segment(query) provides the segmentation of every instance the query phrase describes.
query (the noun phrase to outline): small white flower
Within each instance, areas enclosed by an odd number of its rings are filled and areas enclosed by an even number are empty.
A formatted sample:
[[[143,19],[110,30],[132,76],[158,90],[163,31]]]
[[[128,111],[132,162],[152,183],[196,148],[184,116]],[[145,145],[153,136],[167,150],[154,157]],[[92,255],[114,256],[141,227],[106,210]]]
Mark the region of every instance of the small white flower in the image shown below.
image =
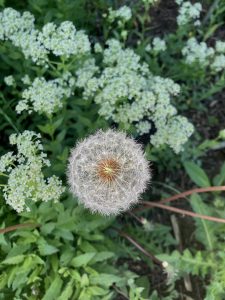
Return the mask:
[[[10,76],[4,77],[4,81],[7,86],[13,86],[15,82],[15,80],[13,76],[12,75],[8,75]]]
[[[31,84],[31,80],[29,76],[30,75],[25,74],[27,75],[24,75],[21,79],[22,82],[26,85],[30,85]]]
[[[210,65],[211,69],[215,71],[215,72],[219,72],[225,69],[225,56],[224,54],[220,54],[220,55],[215,56],[215,58],[212,64]]]
[[[150,52],[152,49],[151,44],[147,44],[145,48],[146,53],[147,52]]]
[[[137,125],[136,123],[136,128],[138,133],[140,134],[144,134],[149,133],[149,132],[151,128],[151,123],[147,121],[140,121]]]
[[[216,52],[223,54],[225,54],[225,42],[221,41],[216,41],[216,45],[215,46]]]
[[[98,212],[104,215],[115,215],[130,208],[134,204],[138,202],[141,193],[145,190],[150,177],[149,165],[145,158],[141,147],[132,139],[127,137],[124,133],[111,130],[107,130],[106,132],[100,131],[79,143],[72,151],[69,161],[68,172],[68,180],[72,192],[84,206],[94,212]]]
[[[158,37],[155,37],[152,42],[153,46],[153,50],[156,52],[159,52],[163,51],[162,52],[166,50],[166,44],[164,40]]]
[[[95,43],[94,48],[95,53],[102,53],[103,51],[103,49],[100,43]]]
[[[13,152],[10,152],[6,153],[7,154],[1,156],[0,159],[0,172],[3,173],[11,170],[12,167],[11,167],[16,158],[13,154]]]

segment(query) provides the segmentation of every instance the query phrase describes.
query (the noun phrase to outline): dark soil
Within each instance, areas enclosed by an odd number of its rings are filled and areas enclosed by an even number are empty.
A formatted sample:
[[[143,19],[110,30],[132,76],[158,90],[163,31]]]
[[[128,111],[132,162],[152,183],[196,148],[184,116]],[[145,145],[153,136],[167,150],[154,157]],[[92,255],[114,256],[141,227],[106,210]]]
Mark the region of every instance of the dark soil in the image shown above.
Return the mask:
[[[178,6],[175,2],[174,0],[168,0],[166,1],[160,1],[159,4],[154,6],[150,11],[152,34],[155,35],[162,35],[175,31],[177,27],[176,19],[178,12]]]

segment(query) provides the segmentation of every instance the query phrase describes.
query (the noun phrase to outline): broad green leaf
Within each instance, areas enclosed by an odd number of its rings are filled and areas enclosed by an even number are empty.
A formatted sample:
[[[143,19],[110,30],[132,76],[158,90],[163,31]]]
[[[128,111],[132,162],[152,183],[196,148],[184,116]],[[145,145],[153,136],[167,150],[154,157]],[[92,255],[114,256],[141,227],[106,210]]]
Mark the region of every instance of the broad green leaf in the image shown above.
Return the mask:
[[[209,186],[211,185],[209,179],[204,170],[194,163],[192,162],[184,162],[184,166],[186,171],[194,183],[196,183],[198,186],[203,187]]]
[[[42,235],[47,235],[51,233],[55,228],[55,224],[54,222],[51,222],[47,223],[42,226],[41,227],[41,232],[44,234]]]
[[[95,252],[89,252],[91,253],[86,253],[78,256],[73,259],[70,264],[75,267],[77,267],[86,266],[90,261],[96,254]]]
[[[40,243],[38,246],[39,251],[41,255],[45,256],[46,255],[51,255],[59,251],[58,248],[55,247],[55,246],[47,244],[48,243]]]
[[[106,251],[102,251],[104,252],[98,252],[93,258],[90,263],[91,264],[95,264],[93,263],[104,261],[114,256],[115,254],[112,252]]]
[[[100,285],[106,287],[110,287],[113,283],[117,283],[121,281],[123,279],[120,277],[112,274],[108,274],[103,273],[96,275],[91,275],[90,278],[90,283],[94,285]]]
[[[68,265],[70,261],[71,261],[74,256],[74,250],[73,248],[69,248],[68,246],[64,248],[63,248],[61,252],[62,253],[60,257],[60,263],[63,267],[64,266]]]
[[[90,286],[92,287],[88,287],[87,290],[90,294],[90,295],[97,296],[102,296],[107,294],[108,290],[106,290],[97,286]]]
[[[16,255],[18,256],[11,257],[6,259],[1,262],[1,264],[11,265],[15,265],[20,263],[24,260],[25,256],[26,255]]]

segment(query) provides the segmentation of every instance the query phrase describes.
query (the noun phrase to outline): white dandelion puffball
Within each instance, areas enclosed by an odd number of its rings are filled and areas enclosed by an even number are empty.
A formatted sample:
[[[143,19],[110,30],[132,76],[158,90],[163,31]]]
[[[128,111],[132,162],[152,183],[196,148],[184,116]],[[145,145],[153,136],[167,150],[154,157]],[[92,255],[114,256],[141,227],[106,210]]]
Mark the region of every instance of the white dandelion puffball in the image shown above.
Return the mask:
[[[145,190],[150,179],[149,163],[145,158],[141,146],[132,139],[126,136],[125,133],[119,132],[110,129],[105,132],[101,130],[80,142],[72,151],[69,159],[68,174],[68,180],[72,192],[84,206],[93,212],[97,212],[104,215],[115,215],[130,208],[134,204],[138,202],[140,194]]]

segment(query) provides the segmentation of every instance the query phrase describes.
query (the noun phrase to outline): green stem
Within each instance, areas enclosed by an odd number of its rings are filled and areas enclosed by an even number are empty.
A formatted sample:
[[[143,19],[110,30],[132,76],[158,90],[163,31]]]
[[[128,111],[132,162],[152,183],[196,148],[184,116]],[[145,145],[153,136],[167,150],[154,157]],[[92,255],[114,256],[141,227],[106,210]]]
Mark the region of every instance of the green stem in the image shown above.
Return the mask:
[[[1,113],[4,117],[13,128],[18,134],[19,132],[19,131],[15,125],[13,123],[10,117],[0,108],[0,115]]]
[[[10,177],[8,175],[1,172],[0,171],[0,176]]]

